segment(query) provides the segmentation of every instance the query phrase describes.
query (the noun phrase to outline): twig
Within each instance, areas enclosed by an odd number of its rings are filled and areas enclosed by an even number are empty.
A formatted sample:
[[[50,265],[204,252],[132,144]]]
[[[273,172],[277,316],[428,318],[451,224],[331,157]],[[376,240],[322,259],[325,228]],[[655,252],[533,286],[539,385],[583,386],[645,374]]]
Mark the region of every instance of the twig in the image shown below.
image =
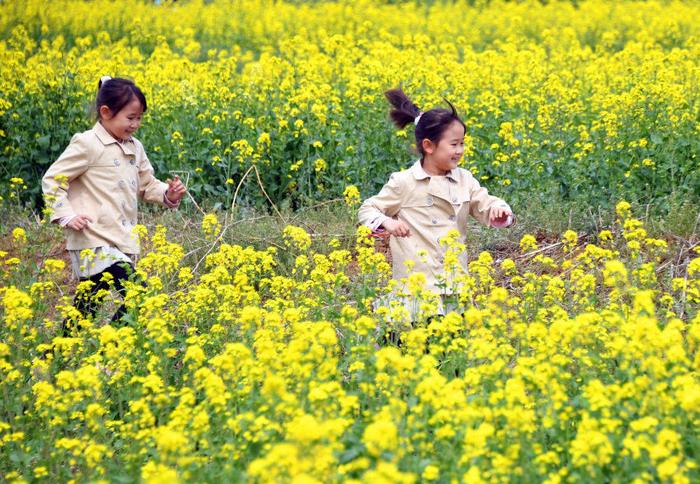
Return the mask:
[[[279,244],[264,237],[257,237],[251,236],[246,238],[246,240],[262,241],[266,244],[275,246],[276,247],[281,250],[285,250],[285,247]]]
[[[237,198],[238,193],[245,179],[251,171],[256,165],[252,165],[245,173],[239,182],[234,193],[234,195],[229,216],[226,217],[226,221],[223,228],[217,238],[211,244],[206,252],[194,266],[193,271],[195,273],[201,264],[212,251],[214,248],[223,238],[228,229],[232,224],[229,217],[233,217],[235,212],[235,206]]]
[[[303,212],[310,210],[316,209],[325,205],[328,205],[343,200],[343,198],[336,198],[334,199],[328,200],[306,207],[299,209],[296,214],[289,221],[293,221],[300,217]]]
[[[700,213],[698,213],[698,215],[696,218],[694,226],[692,233],[695,234],[698,227],[698,225],[700,222]]]
[[[252,166],[255,170],[257,179],[260,187],[267,199],[270,203],[274,209],[277,214],[284,223],[287,226],[287,222],[278,209],[267,193],[264,187],[258,170],[256,165],[252,165]]]
[[[520,260],[543,252],[548,251],[552,249],[561,246],[565,242],[561,241],[531,252],[517,256],[516,259]],[[578,237],[577,241],[588,237],[588,234],[583,234]]]
[[[186,253],[183,258],[186,258],[191,255],[203,249],[204,247],[205,246],[201,246],[193,249]]]
[[[207,251],[197,263],[192,270],[194,274],[201,264],[211,252],[213,249],[220,241],[223,237],[229,225],[227,223],[217,238],[213,242],[210,246]]]
[[[186,192],[189,198],[192,202],[197,210],[203,215],[205,215],[205,213],[197,203],[193,196],[192,195],[189,191],[189,190]]]
[[[186,176],[184,182],[185,188],[189,188],[190,174],[190,170],[170,170],[170,173],[175,174],[184,173]],[[194,205],[197,210],[204,215],[205,213],[197,203],[192,195],[188,189],[185,193],[186,193]]]
[[[286,225],[286,221],[276,206],[267,193],[264,187],[258,170],[256,165],[251,165],[239,182],[235,192],[231,207],[230,217],[233,217],[238,194],[241,187],[244,181],[253,169],[255,171],[258,183],[265,196],[272,206],[279,217]],[[239,223],[253,219],[241,220],[232,223],[227,216],[226,222],[218,237],[214,240],[204,255],[193,268],[193,272],[196,272],[201,264],[211,252],[214,248],[223,238],[225,234],[230,227]],[[254,219],[263,218],[265,217],[259,217]]]
[[[239,220],[237,221],[232,222],[231,225],[237,225],[241,223],[250,222],[267,218],[269,218],[269,215],[265,215],[263,216],[253,217]]]
[[[674,266],[681,266],[681,261],[684,255],[688,254],[696,247],[700,244],[699,242],[682,249],[679,252],[678,260]],[[655,270],[657,274],[664,270],[669,264],[673,263],[673,259],[669,259]]]
[[[308,235],[313,238],[327,237],[344,238],[348,238],[352,237],[352,235],[346,234],[333,234],[317,233],[313,233]]]
[[[237,198],[238,193],[245,179],[253,168],[255,167],[255,165],[251,165],[251,166],[245,173],[242,177],[238,184],[234,193],[234,195],[232,203],[230,212],[229,216],[233,216]]]

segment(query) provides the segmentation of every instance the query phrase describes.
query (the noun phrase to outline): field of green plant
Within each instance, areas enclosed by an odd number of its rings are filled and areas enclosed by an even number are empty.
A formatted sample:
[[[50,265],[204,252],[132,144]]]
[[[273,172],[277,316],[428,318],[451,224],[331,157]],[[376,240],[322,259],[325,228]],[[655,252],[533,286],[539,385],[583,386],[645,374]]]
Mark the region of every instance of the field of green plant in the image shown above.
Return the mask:
[[[700,200],[700,179],[697,168],[700,145],[700,27],[696,21],[700,8],[695,2],[494,2],[475,7],[463,2],[310,2],[244,1],[137,3],[119,9],[109,0],[60,2],[4,2],[0,8],[0,178],[36,179],[64,148],[73,133],[90,127],[89,109],[101,75],[128,76],[144,89],[151,108],[140,135],[158,172],[185,171],[195,196],[230,206],[238,183],[251,164],[257,164],[271,198],[292,207],[339,196],[348,184],[356,184],[364,197],[375,192],[391,172],[409,165],[413,156],[407,148],[413,133],[396,132],[388,122],[384,90],[401,84],[423,109],[444,104],[445,97],[456,105],[468,125],[464,166],[474,171],[490,188],[517,204],[558,200],[612,208],[616,199],[667,206],[670,200]],[[241,201],[261,206],[267,203],[253,184],[242,185]],[[38,184],[32,184],[26,195],[38,199]]]
[[[150,482],[697,482],[700,478],[700,189],[699,150],[700,4],[693,2],[599,2],[217,1],[129,2],[59,0],[51,3],[30,0],[0,4],[0,482]],[[138,135],[162,180],[177,172],[187,183],[190,195],[177,212],[144,208],[138,231],[143,249],[127,291],[125,326],[110,325],[117,294],[101,294],[106,304],[94,319],[83,320],[72,305],[76,282],[70,276],[60,228],[43,221],[39,177],[76,133],[92,126],[89,110],[100,75],[132,77],[145,91],[150,106]],[[412,129],[398,132],[389,125],[383,91],[400,84],[424,108],[455,102],[468,127],[463,165],[512,205],[520,220],[514,229],[498,232],[474,226],[466,241],[448,236],[445,269],[461,289],[449,314],[435,317],[440,298],[422,289],[422,274],[391,282],[391,268],[355,217],[359,200],[376,192],[391,172],[410,166]],[[390,292],[402,292],[421,312],[411,319],[402,305],[376,306]],[[63,337],[60,324],[67,318],[83,328]],[[467,272],[455,263],[464,250],[470,260]]]

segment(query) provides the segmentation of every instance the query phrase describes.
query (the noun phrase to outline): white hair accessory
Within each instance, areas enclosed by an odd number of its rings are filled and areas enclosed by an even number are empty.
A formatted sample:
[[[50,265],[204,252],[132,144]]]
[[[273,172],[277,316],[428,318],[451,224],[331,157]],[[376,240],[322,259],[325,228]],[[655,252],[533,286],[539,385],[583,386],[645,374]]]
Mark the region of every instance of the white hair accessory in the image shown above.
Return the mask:
[[[422,112],[420,112],[418,116],[414,119],[414,124],[417,126],[419,122],[421,117],[424,113]]]
[[[107,81],[112,79],[112,77],[105,75],[100,78],[101,85],[105,85],[103,84],[107,82]]]

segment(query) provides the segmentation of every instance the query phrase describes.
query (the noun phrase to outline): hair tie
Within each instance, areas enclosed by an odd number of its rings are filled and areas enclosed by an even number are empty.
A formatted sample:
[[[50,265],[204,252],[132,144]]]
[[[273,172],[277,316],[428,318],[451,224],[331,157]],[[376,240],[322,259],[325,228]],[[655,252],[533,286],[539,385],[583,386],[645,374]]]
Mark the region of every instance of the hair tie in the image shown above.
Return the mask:
[[[101,77],[100,80],[101,85],[104,85],[107,81],[112,79],[113,78],[107,75],[105,75]]]
[[[421,117],[424,113],[422,112],[420,112],[418,116],[416,116],[414,120],[414,124],[417,126],[419,122]]]

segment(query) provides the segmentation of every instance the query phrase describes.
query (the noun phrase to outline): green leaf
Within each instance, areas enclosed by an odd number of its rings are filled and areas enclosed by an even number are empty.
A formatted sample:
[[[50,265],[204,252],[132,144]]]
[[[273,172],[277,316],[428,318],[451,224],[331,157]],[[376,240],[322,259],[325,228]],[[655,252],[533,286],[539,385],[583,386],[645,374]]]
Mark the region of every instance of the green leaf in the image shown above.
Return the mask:
[[[50,141],[51,137],[50,135],[45,135],[40,137],[36,140],[39,147],[43,149],[47,149],[49,146]]]

